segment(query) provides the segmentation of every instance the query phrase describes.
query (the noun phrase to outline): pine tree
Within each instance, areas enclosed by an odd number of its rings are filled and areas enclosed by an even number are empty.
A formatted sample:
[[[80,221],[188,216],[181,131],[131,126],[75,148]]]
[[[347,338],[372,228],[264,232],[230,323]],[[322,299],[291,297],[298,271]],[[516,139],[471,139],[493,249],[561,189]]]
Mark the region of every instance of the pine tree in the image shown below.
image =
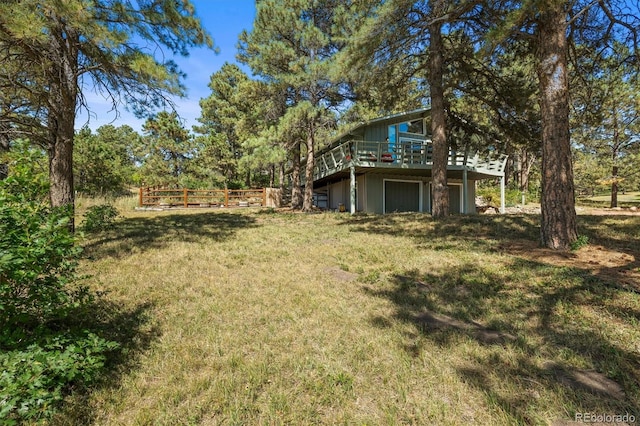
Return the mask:
[[[249,77],[235,64],[225,63],[220,69],[210,77],[209,87],[212,93],[206,98],[201,99],[200,104],[202,110],[201,117],[197,120],[202,124],[193,129],[198,133],[211,136],[210,141],[222,141],[215,150],[218,156],[217,167],[228,182],[239,182],[238,162],[243,157],[242,141],[238,129],[239,123],[255,105],[251,105],[242,89],[243,85],[249,81]]]
[[[433,200],[432,213],[434,217],[448,216],[449,206],[446,169],[449,148],[447,106],[450,102],[446,97],[448,85],[445,75],[445,64],[449,59],[445,43],[451,42],[448,37],[473,11],[478,2],[472,0],[456,2],[447,2],[443,0],[416,1],[398,0],[384,1],[371,1],[353,2],[351,8],[344,11],[345,16],[350,16],[350,26],[359,29],[351,36],[343,35],[350,40],[342,57],[344,69],[370,77],[370,69],[385,76],[392,75],[387,80],[393,84],[384,85],[382,91],[387,98],[394,99],[397,93],[410,93],[414,87],[427,87],[428,103],[431,107],[431,135],[433,147]]]
[[[610,170],[593,179],[601,184],[609,185],[611,189],[610,207],[617,207],[618,202],[617,197],[619,186],[637,170],[637,165],[632,162],[632,155],[640,151],[640,94],[637,89],[638,83],[638,70],[631,66],[632,51],[626,46],[615,42],[613,49],[597,52],[586,46],[579,46],[575,49],[581,53],[576,63],[576,76],[573,80],[574,90],[572,96],[575,128],[572,135],[578,150],[593,155],[601,166],[607,166]]]
[[[163,111],[148,119],[143,126],[144,137],[143,142],[146,153],[143,158],[143,163],[141,172],[147,185],[177,187],[184,186],[184,179],[187,175],[188,165],[195,153],[195,148],[192,136],[180,121],[176,112],[170,112]]]
[[[257,3],[257,10],[253,28],[250,33],[244,32],[240,37],[240,59],[251,67],[254,72],[269,82],[285,88],[288,109],[280,125],[290,130],[298,138],[287,146],[292,156],[293,174],[292,206],[300,208],[296,179],[299,174],[300,148],[303,143],[306,147],[305,190],[301,208],[305,211],[312,210],[314,156],[318,146],[318,133],[335,120],[331,108],[342,101],[339,85],[330,80],[330,60],[338,48],[332,40],[332,10],[340,3],[336,0],[262,0]]]
[[[135,171],[135,152],[140,148],[140,136],[131,127],[126,125],[118,127],[111,125],[105,125],[97,129],[96,133],[92,133],[90,129],[86,127],[80,130],[74,137],[74,181],[76,190],[92,196],[99,195],[108,195],[117,196],[127,192],[127,186],[132,184]]]
[[[27,0],[19,1],[11,0],[0,2],[0,55],[3,65],[0,74],[2,93],[0,109],[0,131],[20,132],[47,149],[49,158],[51,187],[50,196],[52,206],[73,205],[73,186],[72,159],[75,117],[77,110],[86,106],[83,90],[90,88],[106,96],[116,106],[126,105],[139,114],[150,108],[172,103],[167,96],[171,94],[182,94],[183,90],[176,64],[170,61],[159,62],[152,54],[161,45],[174,54],[187,55],[189,46],[200,45],[212,46],[212,41],[202,28],[189,0],[148,0],[133,2],[126,0],[61,1]]]
[[[627,43],[637,49],[638,32],[640,17],[626,2],[616,0],[589,2],[580,0],[539,2],[534,0],[524,0],[497,4],[492,16],[506,16],[495,32],[500,39],[508,41],[524,37],[532,42],[535,48],[540,97],[542,154],[541,241],[543,246],[555,249],[568,250],[578,237],[569,120],[569,92],[568,69],[571,46],[583,44],[599,50],[609,48],[615,41]]]

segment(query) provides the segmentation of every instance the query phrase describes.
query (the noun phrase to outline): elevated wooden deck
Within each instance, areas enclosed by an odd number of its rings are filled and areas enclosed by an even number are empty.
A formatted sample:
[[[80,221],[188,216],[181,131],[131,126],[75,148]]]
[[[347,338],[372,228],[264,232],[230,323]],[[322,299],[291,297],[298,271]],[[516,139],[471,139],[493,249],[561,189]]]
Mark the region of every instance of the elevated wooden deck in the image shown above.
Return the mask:
[[[314,182],[347,171],[352,165],[358,169],[369,168],[407,170],[431,170],[433,165],[432,146],[430,142],[417,143],[416,141],[397,143],[366,141],[349,141],[318,155],[314,172]],[[507,156],[502,154],[491,157],[481,157],[478,152],[463,152],[451,150],[448,157],[447,170],[456,171],[466,171],[471,173],[473,177],[479,179],[503,176],[506,163]]]

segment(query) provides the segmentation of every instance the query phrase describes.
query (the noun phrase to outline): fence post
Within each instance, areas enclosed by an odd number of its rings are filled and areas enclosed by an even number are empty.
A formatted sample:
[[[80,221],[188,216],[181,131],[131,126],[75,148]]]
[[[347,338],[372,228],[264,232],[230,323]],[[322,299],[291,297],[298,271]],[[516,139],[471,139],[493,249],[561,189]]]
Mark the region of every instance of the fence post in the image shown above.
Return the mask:
[[[267,201],[266,188],[262,188],[262,207],[266,207],[267,203]]]
[[[183,188],[183,200],[184,208],[188,208],[188,190],[187,188]]]
[[[139,207],[143,207],[143,189],[141,186],[139,189]]]
[[[228,208],[229,206],[229,192],[228,188],[225,188],[225,208]]]

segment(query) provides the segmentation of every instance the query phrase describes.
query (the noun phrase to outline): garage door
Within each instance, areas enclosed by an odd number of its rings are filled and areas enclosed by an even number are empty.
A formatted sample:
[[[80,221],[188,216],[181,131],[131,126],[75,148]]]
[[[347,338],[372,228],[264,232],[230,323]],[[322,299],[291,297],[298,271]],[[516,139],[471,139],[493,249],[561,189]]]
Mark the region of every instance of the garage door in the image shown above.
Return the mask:
[[[420,208],[420,182],[410,182],[388,181],[388,180],[384,182],[385,194],[385,213],[400,212],[417,212]]]

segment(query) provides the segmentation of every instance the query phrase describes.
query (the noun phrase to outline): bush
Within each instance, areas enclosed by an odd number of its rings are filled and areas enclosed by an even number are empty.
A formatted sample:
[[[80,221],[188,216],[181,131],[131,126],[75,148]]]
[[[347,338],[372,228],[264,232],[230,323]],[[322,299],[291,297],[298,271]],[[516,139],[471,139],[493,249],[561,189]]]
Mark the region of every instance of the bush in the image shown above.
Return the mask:
[[[117,344],[106,340],[90,333],[73,336],[55,336],[42,343],[34,343],[24,348],[0,353],[0,417],[3,424],[16,424],[26,420],[35,421],[52,416],[70,384],[81,382],[85,384],[92,382],[103,367],[106,359],[105,353],[116,348]]]
[[[104,229],[113,224],[119,215],[118,211],[112,204],[102,204],[90,207],[89,207],[84,215],[84,221],[82,227],[83,230],[87,232],[92,232]]]
[[[80,324],[88,315],[94,298],[87,288],[78,285],[76,266],[81,250],[70,228],[71,208],[52,209],[42,202],[42,184],[19,167],[9,167],[15,174],[0,182],[0,424],[17,424],[27,421],[36,421],[51,415],[73,384],[92,382],[104,363],[107,353],[118,345],[93,334]]]
[[[589,240],[588,236],[584,235],[579,235],[576,241],[574,241],[571,245],[571,251],[576,251],[583,247],[587,246],[589,244]]]
[[[500,202],[500,188],[493,186],[477,187],[476,195],[484,198],[490,205],[499,206]],[[507,188],[505,191],[505,205],[508,207],[513,207],[522,203],[522,192],[516,189],[511,189]],[[538,197],[536,194],[528,193],[525,195],[527,203],[538,202]]]
[[[0,328],[6,331],[8,326],[15,327],[23,327],[32,324],[45,323],[64,315],[64,310],[73,303],[73,296],[67,289],[67,285],[73,280],[76,260],[81,252],[69,227],[70,218],[69,209],[51,209],[32,203],[13,203],[8,197],[0,195]]]

